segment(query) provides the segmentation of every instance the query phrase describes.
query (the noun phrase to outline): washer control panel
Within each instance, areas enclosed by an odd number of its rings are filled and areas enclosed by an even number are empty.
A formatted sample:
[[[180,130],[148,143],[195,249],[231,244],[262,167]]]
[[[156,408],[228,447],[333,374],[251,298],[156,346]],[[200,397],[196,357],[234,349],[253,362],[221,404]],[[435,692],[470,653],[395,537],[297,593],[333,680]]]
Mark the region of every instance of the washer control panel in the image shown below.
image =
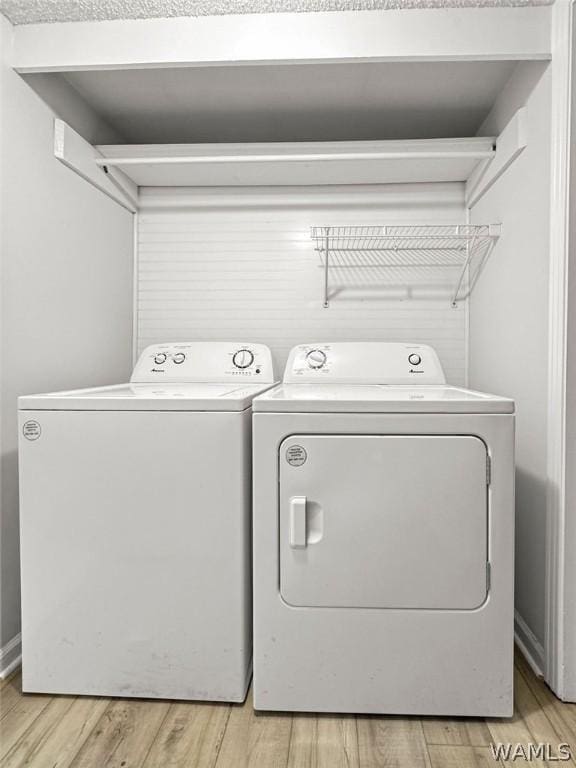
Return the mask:
[[[152,345],[143,350],[133,372],[130,382],[145,383],[163,381],[167,382],[208,383],[217,383],[240,380],[266,384],[274,382],[272,357],[269,348],[262,344],[226,342],[177,342]]]
[[[446,384],[444,373],[436,352],[432,347],[426,345],[382,342],[336,342],[299,345],[291,350],[284,376],[284,383],[312,382],[368,384]]]

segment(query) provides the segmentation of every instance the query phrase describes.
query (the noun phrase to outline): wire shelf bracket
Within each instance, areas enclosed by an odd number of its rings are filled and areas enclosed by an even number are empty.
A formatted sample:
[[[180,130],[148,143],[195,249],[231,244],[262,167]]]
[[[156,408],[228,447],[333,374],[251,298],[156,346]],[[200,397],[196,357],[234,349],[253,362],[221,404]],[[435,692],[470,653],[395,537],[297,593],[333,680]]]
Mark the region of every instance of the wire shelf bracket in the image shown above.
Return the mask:
[[[448,270],[450,275],[454,273],[454,286],[451,292],[451,306],[457,307],[458,303],[469,296],[487,259],[501,234],[501,224],[488,225],[426,225],[324,226],[312,227],[311,236],[323,270],[323,305],[326,309],[330,303],[330,270],[419,270]]]

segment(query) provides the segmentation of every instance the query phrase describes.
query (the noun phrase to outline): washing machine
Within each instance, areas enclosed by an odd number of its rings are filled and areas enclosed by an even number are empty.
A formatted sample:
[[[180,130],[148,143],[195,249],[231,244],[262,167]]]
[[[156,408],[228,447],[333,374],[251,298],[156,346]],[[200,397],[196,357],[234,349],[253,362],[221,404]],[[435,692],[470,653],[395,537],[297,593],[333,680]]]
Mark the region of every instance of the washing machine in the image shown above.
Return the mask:
[[[447,385],[438,357],[430,346],[393,343],[328,343],[297,346],[289,356],[283,383],[256,398],[253,404],[254,498],[254,706],[264,710],[500,717],[513,712],[514,401]]]
[[[225,701],[243,701],[250,681],[252,649],[251,587],[251,406],[254,396],[274,383],[270,350],[261,344],[209,343],[154,344],[142,353],[127,384],[19,398],[22,606],[23,691],[32,692]]]

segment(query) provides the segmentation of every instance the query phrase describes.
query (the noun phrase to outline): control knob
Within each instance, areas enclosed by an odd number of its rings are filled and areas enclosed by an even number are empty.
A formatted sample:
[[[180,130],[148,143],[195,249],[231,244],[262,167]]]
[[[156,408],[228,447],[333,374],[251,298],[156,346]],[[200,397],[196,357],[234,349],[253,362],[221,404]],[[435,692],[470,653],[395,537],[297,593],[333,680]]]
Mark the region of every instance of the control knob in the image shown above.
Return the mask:
[[[154,359],[154,363],[160,365],[166,362],[167,356],[165,353],[159,353],[155,355]]]
[[[249,367],[254,361],[254,355],[250,350],[246,349],[242,349],[233,354],[233,363],[237,368],[241,369],[245,369]]]
[[[322,368],[325,364],[327,359],[326,355],[323,351],[318,349],[315,349],[308,352],[306,356],[306,360],[309,367],[313,369],[318,369]]]
[[[416,353],[412,353],[408,356],[408,360],[411,365],[419,365],[421,362],[421,356]]]
[[[176,353],[173,357],[173,362],[176,364],[180,364],[184,362],[186,358],[186,357],[184,353]]]

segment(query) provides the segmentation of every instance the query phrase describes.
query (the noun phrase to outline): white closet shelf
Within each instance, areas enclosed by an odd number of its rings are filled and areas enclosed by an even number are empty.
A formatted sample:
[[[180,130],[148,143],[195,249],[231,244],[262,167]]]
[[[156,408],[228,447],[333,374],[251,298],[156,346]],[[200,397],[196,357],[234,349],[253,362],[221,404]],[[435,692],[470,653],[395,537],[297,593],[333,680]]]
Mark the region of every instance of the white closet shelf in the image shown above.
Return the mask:
[[[261,186],[443,182],[466,182],[479,164],[489,162],[495,155],[495,139],[491,137],[422,140],[229,144],[159,145],[101,145],[96,148],[99,155],[94,162],[100,167],[119,169],[138,186]]]
[[[328,307],[330,298],[330,270],[370,270],[374,271],[425,270],[445,269],[454,271],[456,276],[451,301],[453,306],[469,295],[484,264],[501,233],[501,225],[373,225],[351,226],[312,226],[311,234],[324,271],[324,307]]]

